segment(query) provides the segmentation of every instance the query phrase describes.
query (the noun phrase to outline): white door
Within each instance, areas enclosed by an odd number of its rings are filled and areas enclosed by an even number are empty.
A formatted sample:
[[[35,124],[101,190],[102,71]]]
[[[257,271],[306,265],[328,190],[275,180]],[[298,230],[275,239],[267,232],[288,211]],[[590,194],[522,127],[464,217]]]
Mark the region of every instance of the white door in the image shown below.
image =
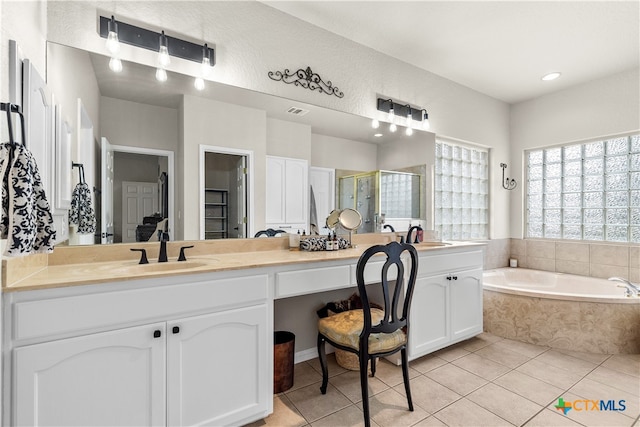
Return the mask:
[[[286,170],[286,161],[284,158],[267,156],[266,177],[266,192],[265,196],[266,212],[265,222],[268,224],[286,224],[285,209],[285,192]]]
[[[415,285],[410,314],[409,349],[409,357],[414,358],[427,354],[449,341],[449,321],[448,304],[449,298],[447,282],[444,275],[430,277],[418,278]]]
[[[55,341],[17,348],[14,352],[15,372],[14,393],[16,405],[12,425],[30,425],[87,426],[97,424],[114,426],[133,425],[165,425],[166,398],[165,323],[160,323]]]
[[[291,159],[287,159],[286,163],[285,200],[286,201],[285,210],[286,223],[291,224],[308,224],[309,212],[309,200],[308,196],[309,192],[308,162],[305,160]]]
[[[236,188],[237,200],[236,198],[237,208],[236,210],[237,214],[236,219],[237,223],[235,227],[232,227],[236,233],[235,237],[239,238],[243,238],[247,237],[247,160],[245,156],[239,156],[236,171]]]
[[[462,272],[451,275],[452,279],[450,283],[451,319],[451,328],[452,340],[456,341],[479,334],[483,331],[483,312],[482,303],[483,299],[482,278],[482,271],[478,269],[470,271]]]
[[[114,163],[114,153],[110,143],[104,136],[101,140],[101,183],[102,188],[101,199],[101,244],[113,244],[113,216],[114,211],[113,204]]]
[[[310,181],[310,185],[313,190],[316,208],[317,224],[318,231],[322,234],[327,234],[326,223],[326,219],[335,207],[335,170],[327,168],[311,167],[309,171]]]
[[[122,243],[136,242],[136,229],[138,225],[142,224],[144,216],[150,216],[159,211],[158,198],[158,184],[153,182],[136,182],[122,181]]]
[[[268,353],[273,351],[267,344],[267,309],[265,304],[168,322],[167,326],[167,393],[168,425],[177,426],[208,425],[236,425],[248,416],[263,413],[268,407],[268,403],[273,397],[266,382],[271,381],[270,371],[267,365]]]

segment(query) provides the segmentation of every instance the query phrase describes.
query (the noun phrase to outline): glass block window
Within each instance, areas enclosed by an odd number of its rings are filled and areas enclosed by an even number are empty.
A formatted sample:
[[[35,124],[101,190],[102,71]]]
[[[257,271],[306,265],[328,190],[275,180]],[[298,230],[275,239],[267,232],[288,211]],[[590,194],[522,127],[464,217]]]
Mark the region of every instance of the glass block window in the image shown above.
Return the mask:
[[[640,243],[640,134],[604,140],[531,151],[527,152],[526,227],[526,237]]]
[[[436,140],[435,167],[435,228],[444,240],[460,240],[487,239],[489,235],[488,151],[480,148],[470,148]]]

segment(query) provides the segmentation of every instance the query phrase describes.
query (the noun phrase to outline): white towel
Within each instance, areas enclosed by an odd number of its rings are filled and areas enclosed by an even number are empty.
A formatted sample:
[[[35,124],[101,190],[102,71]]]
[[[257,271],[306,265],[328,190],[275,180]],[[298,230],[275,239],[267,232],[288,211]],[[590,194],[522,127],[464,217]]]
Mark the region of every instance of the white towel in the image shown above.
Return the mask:
[[[52,252],[56,234],[53,224],[52,216],[35,159],[28,149],[22,145],[13,145],[6,143],[0,145],[0,177],[2,177],[2,208],[0,212],[0,238],[7,238],[5,256],[20,256],[37,253],[47,253]]]
[[[77,223],[78,227],[76,232],[82,234],[94,234],[96,230],[96,220],[95,213],[92,207],[92,197],[90,187],[85,183],[78,183],[74,189],[72,194],[71,207],[69,214],[69,221],[72,225]]]

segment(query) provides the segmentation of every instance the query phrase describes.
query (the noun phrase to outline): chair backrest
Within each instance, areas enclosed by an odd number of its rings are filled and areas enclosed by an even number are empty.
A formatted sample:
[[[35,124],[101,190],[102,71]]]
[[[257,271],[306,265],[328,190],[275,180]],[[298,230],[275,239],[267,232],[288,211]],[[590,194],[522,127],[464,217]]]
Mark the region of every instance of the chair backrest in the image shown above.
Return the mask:
[[[401,328],[408,327],[409,312],[418,268],[418,258],[416,249],[410,244],[394,242],[384,245],[378,245],[368,248],[361,256],[358,261],[356,273],[356,278],[364,313],[364,326],[360,336],[362,340],[372,333],[391,333]],[[381,276],[380,285],[382,289],[383,299],[384,318],[378,325],[372,325],[370,303],[364,276],[364,272],[368,261],[375,255],[381,253],[386,254],[387,258],[381,270]],[[396,266],[395,286],[393,290],[393,295],[390,295],[389,276],[388,278],[389,269],[392,265]],[[410,271],[408,279],[405,284],[405,267],[400,256],[407,251]],[[403,295],[404,297],[402,308],[402,313],[397,313]],[[372,284],[368,286],[376,286]]]
[[[268,237],[273,237],[277,235],[278,234],[283,234],[287,232],[283,230],[275,230],[271,228],[268,229],[259,231],[254,235],[254,239],[255,238],[265,235]]]

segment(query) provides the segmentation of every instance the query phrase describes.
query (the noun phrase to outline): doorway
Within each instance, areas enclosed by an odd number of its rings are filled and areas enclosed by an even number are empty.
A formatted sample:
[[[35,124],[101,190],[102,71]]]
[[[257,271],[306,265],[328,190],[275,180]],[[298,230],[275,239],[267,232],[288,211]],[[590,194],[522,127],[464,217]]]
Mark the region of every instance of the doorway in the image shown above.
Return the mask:
[[[249,184],[252,153],[247,151],[201,145],[200,156],[200,192],[201,196],[200,211],[200,239],[207,239],[244,238],[249,237],[251,228],[250,199],[249,195],[252,185]]]

